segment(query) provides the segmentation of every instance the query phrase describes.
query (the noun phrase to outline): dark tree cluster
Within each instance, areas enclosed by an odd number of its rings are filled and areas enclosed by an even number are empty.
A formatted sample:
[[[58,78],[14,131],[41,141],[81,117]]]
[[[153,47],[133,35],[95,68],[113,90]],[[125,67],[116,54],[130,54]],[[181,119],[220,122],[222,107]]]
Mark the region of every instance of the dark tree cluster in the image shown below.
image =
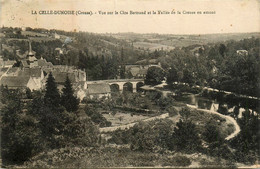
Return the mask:
[[[167,81],[170,85],[174,82],[183,82],[192,85],[196,84],[197,85],[208,86],[222,90],[234,92],[240,94],[255,96],[259,96],[259,76],[260,63],[259,46],[260,38],[252,38],[239,41],[229,41],[225,43],[215,44],[210,46],[208,45],[203,45],[203,49],[199,50],[195,55],[188,47],[181,49],[177,48],[168,53],[169,57],[160,60],[163,68],[168,71],[167,76]],[[242,53],[238,52],[242,49]]]
[[[2,122],[1,126],[2,130],[1,137],[1,146],[3,163],[4,165],[17,164],[21,163],[27,160],[31,157],[42,151],[47,151],[51,149],[59,148],[67,146],[93,146],[97,145],[98,131],[96,127],[89,118],[80,118],[78,114],[78,107],[79,101],[73,94],[72,86],[68,77],[67,79],[61,95],[58,90],[54,78],[50,72],[46,85],[46,89],[44,93],[35,91],[35,92],[26,91],[26,93],[20,90],[11,90],[1,85],[1,101],[3,108],[1,108],[1,112]]]

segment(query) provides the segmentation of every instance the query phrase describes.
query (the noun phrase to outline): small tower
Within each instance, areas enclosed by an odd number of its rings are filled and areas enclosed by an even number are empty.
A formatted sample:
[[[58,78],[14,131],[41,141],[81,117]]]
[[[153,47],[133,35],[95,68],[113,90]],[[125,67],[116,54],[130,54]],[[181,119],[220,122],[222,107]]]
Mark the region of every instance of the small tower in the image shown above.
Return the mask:
[[[32,51],[31,42],[30,40],[29,42],[29,49],[27,57],[29,61],[29,63],[31,63],[35,61],[37,61],[37,60],[34,53],[36,52]]]

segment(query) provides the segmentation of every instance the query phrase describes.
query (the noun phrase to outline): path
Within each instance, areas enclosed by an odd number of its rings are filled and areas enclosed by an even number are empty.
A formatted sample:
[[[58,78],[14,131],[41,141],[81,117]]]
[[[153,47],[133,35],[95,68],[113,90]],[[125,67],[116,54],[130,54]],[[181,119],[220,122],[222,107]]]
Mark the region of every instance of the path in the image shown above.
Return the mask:
[[[231,116],[221,114],[215,111],[208,110],[202,109],[200,109],[195,106],[187,104],[188,107],[201,111],[213,114],[216,114],[226,119],[227,120],[231,121],[234,125],[235,129],[235,131],[225,138],[225,140],[229,140],[236,136],[237,136],[240,131],[240,127],[234,118],[230,117]]]
[[[101,133],[112,132],[118,129],[119,129],[123,130],[128,129],[134,126],[134,125],[138,123],[139,122],[134,122],[129,124],[123,125],[110,127],[106,127],[102,128],[99,129]],[[148,121],[151,121],[157,119],[163,119],[169,117],[169,113],[164,113],[166,114],[162,114],[158,116],[148,118],[144,120],[141,120],[146,122]]]

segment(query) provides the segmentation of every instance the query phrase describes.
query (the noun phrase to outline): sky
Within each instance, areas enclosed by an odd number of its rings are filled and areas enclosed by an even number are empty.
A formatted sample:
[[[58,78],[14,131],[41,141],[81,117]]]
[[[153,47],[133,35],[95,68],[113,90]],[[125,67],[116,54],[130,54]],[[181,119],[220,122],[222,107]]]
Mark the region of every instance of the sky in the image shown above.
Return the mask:
[[[124,32],[147,33],[174,34],[199,34],[222,33],[260,32],[260,0],[77,0],[79,1],[71,0],[0,0],[0,25],[3,26],[40,28],[65,30],[66,31],[84,31],[98,33],[115,33]],[[98,13],[92,15],[40,15],[39,11],[49,11],[51,10],[56,11],[63,10],[67,10],[75,12],[80,11]],[[184,14],[184,11],[188,12],[207,11],[212,11],[216,14]],[[129,11],[141,12],[146,10],[146,15],[129,15]],[[107,12],[119,12],[119,14],[105,15],[99,15],[98,11]],[[172,12],[176,14],[169,14],[159,15],[158,10]],[[157,14],[148,14],[149,11],[155,11]],[[128,12],[128,14],[120,14],[120,11]],[[32,15],[32,11],[37,11],[36,15]],[[178,11],[182,14],[177,14]]]

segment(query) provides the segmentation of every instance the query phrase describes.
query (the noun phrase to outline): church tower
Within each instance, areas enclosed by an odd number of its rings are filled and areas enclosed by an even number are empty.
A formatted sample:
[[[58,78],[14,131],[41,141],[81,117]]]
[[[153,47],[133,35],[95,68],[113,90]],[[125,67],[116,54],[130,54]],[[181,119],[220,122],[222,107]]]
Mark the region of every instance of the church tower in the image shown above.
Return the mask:
[[[29,49],[27,57],[29,62],[30,63],[31,63],[38,60],[37,59],[35,56],[35,53],[32,49],[31,45],[31,41],[29,39]]]

